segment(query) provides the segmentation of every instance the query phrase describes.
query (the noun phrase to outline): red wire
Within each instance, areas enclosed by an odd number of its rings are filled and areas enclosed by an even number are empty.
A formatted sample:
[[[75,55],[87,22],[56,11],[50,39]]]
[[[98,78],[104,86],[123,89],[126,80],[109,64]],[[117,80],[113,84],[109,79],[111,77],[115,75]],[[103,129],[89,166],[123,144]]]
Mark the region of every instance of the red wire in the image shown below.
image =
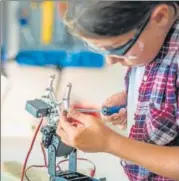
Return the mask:
[[[41,120],[35,132],[27,154],[24,162],[22,171],[21,180],[22,181],[24,180],[24,177],[26,173],[30,168],[34,167],[38,168],[42,168],[46,167],[47,168],[48,166],[46,153],[42,142],[41,144],[41,148],[43,155],[44,161],[44,165],[32,165],[30,166],[26,169],[27,164],[30,154],[32,150],[37,136],[41,126],[43,122],[43,118],[41,118]],[[91,161],[87,159],[83,158],[78,158],[78,160],[86,161],[92,164],[94,168],[93,169],[90,174],[91,177],[94,177],[96,171],[96,167],[94,163]],[[65,159],[67,160],[63,160],[58,163],[57,163],[56,167],[60,169],[58,170],[61,170],[60,165],[61,163],[69,161],[69,159]]]
[[[41,126],[43,122],[43,118],[41,118],[41,120],[34,134],[32,141],[30,145],[30,147],[26,156],[23,166],[22,170],[21,181],[24,181],[24,177],[26,169],[27,164],[30,154],[32,150],[37,136]]]
[[[83,158],[77,158],[77,160],[86,161],[92,164],[93,166],[93,168],[91,172],[90,171],[90,176],[93,177],[95,176],[96,170],[96,165],[91,161],[87,159]],[[63,160],[57,163],[57,167],[61,170],[60,164],[64,163],[65,162],[69,161],[69,159],[64,159],[66,160]]]
[[[26,173],[29,169],[36,167],[34,168],[44,168],[46,166],[44,165],[32,165],[30,166],[26,169]]]
[[[27,175],[26,175],[28,170],[32,168],[47,168],[48,167],[46,154],[45,149],[42,142],[40,143],[41,147],[41,150],[43,154],[44,164],[45,165],[32,165],[27,168],[24,175],[25,175],[26,179],[29,181],[30,181],[30,180]]]
[[[32,168],[47,168],[48,167],[47,162],[46,153],[42,142],[41,145],[41,150],[43,154],[44,161],[44,165],[32,165],[30,166],[26,169],[24,174],[27,180],[30,181],[26,174],[27,174],[27,171]]]

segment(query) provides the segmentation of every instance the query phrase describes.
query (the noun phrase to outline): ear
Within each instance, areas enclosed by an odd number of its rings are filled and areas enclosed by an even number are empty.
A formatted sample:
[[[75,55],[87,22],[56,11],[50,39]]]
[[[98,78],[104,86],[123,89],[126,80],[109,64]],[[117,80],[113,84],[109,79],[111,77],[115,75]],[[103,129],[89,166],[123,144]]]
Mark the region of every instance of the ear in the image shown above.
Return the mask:
[[[151,16],[152,23],[156,25],[156,26],[163,27],[167,26],[170,20],[171,12],[171,11],[169,6],[165,4],[160,4],[162,5],[157,6],[154,10]]]

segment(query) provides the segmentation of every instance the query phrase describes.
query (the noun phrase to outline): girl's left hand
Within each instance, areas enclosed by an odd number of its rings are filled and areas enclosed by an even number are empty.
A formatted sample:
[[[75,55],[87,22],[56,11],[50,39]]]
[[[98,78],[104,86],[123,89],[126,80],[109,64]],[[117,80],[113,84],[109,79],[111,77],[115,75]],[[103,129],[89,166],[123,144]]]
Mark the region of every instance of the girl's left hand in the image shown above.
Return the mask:
[[[86,152],[106,152],[108,148],[108,142],[109,138],[113,132],[110,128],[107,127],[103,121],[98,118],[78,112],[75,109],[71,108],[68,114],[62,112],[57,130],[57,133],[65,144]],[[73,124],[69,122],[72,120],[78,120],[76,121],[82,124]]]

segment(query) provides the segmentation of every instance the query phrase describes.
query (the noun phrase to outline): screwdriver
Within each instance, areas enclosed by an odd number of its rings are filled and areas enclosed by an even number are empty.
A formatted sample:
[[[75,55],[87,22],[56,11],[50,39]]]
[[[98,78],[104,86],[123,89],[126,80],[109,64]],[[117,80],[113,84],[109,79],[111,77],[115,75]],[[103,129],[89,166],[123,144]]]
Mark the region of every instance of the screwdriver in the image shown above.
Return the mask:
[[[103,107],[101,110],[95,109],[84,109],[86,108],[82,109],[75,109],[78,111],[82,113],[101,113],[105,116],[111,116],[111,115],[119,112],[122,108],[126,108],[126,105],[122,105],[120,106],[107,107]]]

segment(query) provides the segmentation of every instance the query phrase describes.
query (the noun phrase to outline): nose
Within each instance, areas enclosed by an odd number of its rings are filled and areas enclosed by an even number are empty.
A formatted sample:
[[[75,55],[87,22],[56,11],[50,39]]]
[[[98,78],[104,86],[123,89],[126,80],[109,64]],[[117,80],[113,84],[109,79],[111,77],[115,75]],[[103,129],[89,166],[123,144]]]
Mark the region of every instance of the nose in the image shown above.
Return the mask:
[[[116,56],[106,56],[106,62],[110,65],[118,63],[121,63],[125,60],[123,58]]]

